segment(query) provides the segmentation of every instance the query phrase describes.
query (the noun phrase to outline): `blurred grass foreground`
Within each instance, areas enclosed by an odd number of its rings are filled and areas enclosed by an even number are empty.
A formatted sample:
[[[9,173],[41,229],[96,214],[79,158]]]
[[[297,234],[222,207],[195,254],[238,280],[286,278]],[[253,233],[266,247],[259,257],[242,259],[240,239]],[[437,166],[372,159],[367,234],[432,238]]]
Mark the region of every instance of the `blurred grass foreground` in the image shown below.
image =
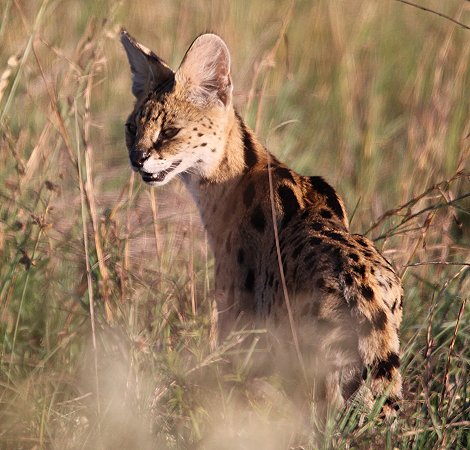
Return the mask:
[[[123,124],[132,106],[129,68],[117,35],[122,25],[176,68],[194,36],[208,30],[220,33],[231,49],[235,102],[242,115],[277,156],[302,174],[322,175],[342,193],[352,219],[352,231],[366,233],[395,265],[404,279],[405,295],[402,349],[404,399],[396,427],[392,429],[370,412],[368,419],[355,403],[333,421],[325,448],[465,449],[470,447],[470,315],[469,308],[470,276],[470,32],[448,19],[394,0],[244,1],[149,1],[0,0],[0,449],[263,449],[314,448],[306,405],[296,405],[278,387],[276,379],[251,380],[247,374],[257,350],[252,346],[238,365],[229,363],[230,356],[241,350],[240,343],[253,336],[234,335],[218,349],[211,347],[213,261],[196,211],[179,181],[152,191],[135,178],[128,167]],[[470,2],[463,0],[415,1],[459,22],[470,25]]]

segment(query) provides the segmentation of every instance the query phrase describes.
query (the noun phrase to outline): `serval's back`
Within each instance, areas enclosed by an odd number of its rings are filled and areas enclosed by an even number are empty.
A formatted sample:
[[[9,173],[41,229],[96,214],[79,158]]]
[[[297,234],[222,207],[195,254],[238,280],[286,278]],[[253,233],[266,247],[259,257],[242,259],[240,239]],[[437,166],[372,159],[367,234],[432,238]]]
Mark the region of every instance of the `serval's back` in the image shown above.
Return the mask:
[[[175,73],[162,60],[123,31],[121,37],[131,66],[136,104],[126,123],[126,139],[132,168],[140,173],[144,181],[153,186],[164,185],[177,175],[190,191],[200,212],[215,259],[215,283],[221,339],[236,325],[245,326],[263,322],[275,337],[273,359],[293,354],[295,335],[307,375],[312,377],[320,416],[324,416],[329,405],[348,398],[369,378],[373,396],[387,395],[383,412],[392,415],[401,396],[398,332],[402,313],[402,290],[400,281],[390,264],[364,236],[351,234],[344,204],[334,189],[320,176],[301,176],[280,162],[262,146],[233,108],[229,52],[221,38],[213,34],[200,35],[192,44]],[[296,326],[292,331],[288,308]]]

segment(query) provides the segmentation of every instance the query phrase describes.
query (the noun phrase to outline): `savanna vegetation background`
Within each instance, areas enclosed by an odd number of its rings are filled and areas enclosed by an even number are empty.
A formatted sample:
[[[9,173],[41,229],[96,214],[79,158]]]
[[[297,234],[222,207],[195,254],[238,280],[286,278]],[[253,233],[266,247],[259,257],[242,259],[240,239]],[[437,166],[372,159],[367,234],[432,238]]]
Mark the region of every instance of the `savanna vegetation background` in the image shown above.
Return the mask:
[[[456,449],[470,447],[470,314],[467,300],[470,289],[470,164],[470,32],[448,19],[394,0],[240,1],[0,0],[0,449],[175,449],[179,448],[258,449],[316,448],[311,440],[308,401],[297,406],[277,388],[275,379],[251,381],[247,374],[257,350],[240,342],[251,342],[249,333],[233,335],[219,349],[211,347],[213,261],[194,206],[178,181],[153,192],[129,171],[122,124],[131,110],[130,73],[118,36],[121,25],[175,68],[195,36],[209,29],[222,35],[231,50],[235,105],[275,155],[303,174],[321,174],[342,193],[352,217],[351,230],[369,235],[403,277],[405,296],[402,347],[404,398],[395,429],[379,421],[376,407],[365,421],[360,405],[352,404],[337,417],[325,446],[344,448]],[[470,26],[470,2],[463,0],[419,0],[420,4]],[[229,364],[231,354],[244,351],[240,364]]]

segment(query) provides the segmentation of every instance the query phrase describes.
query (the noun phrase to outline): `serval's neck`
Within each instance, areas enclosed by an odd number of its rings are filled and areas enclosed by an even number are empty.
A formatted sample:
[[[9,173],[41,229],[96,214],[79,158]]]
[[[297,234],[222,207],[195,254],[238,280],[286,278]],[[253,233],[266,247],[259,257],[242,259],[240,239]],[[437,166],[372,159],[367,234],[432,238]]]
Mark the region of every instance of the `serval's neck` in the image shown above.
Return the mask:
[[[184,176],[183,181],[191,193],[199,210],[202,220],[209,234],[210,241],[214,241],[212,234],[219,232],[216,224],[220,224],[224,222],[223,216],[229,208],[236,209],[236,203],[240,196],[237,189],[241,179],[249,172],[256,170],[261,167],[266,167],[269,157],[272,162],[276,160],[259,142],[252,131],[246,126],[242,119],[235,111],[231,109],[225,132],[225,140],[220,144],[223,149],[223,154],[217,168],[210,177],[203,178],[194,174]]]

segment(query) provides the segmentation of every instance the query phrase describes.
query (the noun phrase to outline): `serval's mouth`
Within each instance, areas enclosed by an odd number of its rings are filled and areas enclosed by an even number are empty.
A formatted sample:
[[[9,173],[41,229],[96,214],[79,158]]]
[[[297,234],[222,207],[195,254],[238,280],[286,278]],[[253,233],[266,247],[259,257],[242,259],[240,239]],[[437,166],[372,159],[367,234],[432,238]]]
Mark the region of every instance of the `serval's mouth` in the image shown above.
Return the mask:
[[[144,171],[140,171],[143,181],[148,182],[146,183],[159,182],[165,181],[164,180],[169,173],[173,171],[181,164],[182,160],[179,160],[175,161],[166,169],[156,173],[149,173]]]

